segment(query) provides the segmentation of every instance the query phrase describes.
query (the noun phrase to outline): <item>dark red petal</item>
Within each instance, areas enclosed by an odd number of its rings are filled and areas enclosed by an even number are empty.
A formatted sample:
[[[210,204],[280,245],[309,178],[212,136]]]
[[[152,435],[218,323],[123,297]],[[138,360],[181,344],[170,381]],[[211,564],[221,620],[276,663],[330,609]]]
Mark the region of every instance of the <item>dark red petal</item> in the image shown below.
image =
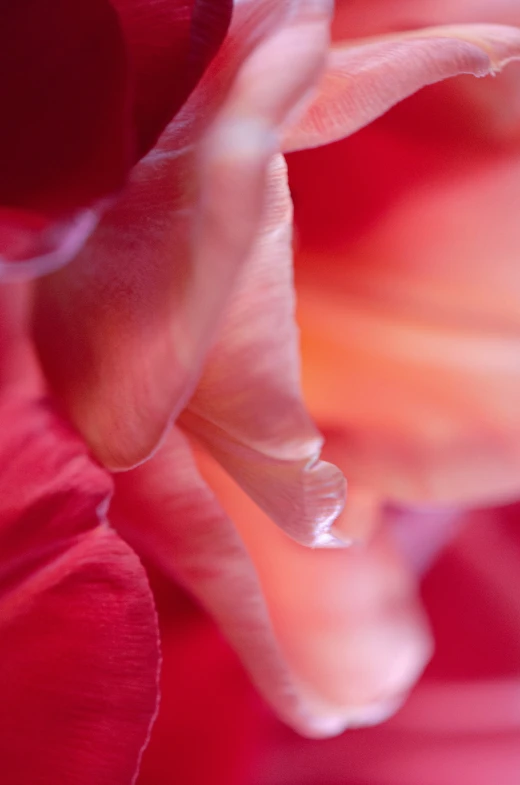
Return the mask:
[[[231,19],[233,0],[156,0],[152,3],[147,0],[111,0],[119,13],[130,54],[135,84],[135,120],[138,131],[138,157],[144,155],[155,143],[160,134],[191,93],[224,39]]]
[[[112,488],[108,475],[91,461],[80,439],[43,403],[4,400],[0,404],[0,631],[2,646],[0,657],[0,693],[3,701],[0,716],[0,779],[3,785],[131,785],[156,711],[158,652],[155,612],[144,569],[135,555],[102,518]]]
[[[133,153],[132,139],[129,135],[130,106],[127,88],[128,70],[126,50],[119,20],[109,0],[0,0],[0,104],[2,119],[0,126],[0,206],[43,211],[47,214],[89,204],[100,197],[113,192],[123,184]]]

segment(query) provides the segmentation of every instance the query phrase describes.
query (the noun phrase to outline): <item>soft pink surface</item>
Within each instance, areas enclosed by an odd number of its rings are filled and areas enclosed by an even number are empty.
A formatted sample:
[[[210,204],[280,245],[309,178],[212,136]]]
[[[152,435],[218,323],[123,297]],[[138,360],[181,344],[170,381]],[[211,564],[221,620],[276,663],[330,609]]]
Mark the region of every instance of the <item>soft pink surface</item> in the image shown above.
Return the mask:
[[[106,217],[84,252],[69,266],[41,283],[34,329],[47,374],[71,415],[97,454],[109,467],[122,468],[145,459],[157,445],[171,418],[177,416],[191,394],[231,290],[251,248],[261,220],[269,161],[277,146],[277,131],[316,79],[325,56],[328,39],[328,1],[294,0],[286,4],[249,0],[237,6],[230,35],[209,72],[156,147],[134,170],[132,182],[117,206]]]

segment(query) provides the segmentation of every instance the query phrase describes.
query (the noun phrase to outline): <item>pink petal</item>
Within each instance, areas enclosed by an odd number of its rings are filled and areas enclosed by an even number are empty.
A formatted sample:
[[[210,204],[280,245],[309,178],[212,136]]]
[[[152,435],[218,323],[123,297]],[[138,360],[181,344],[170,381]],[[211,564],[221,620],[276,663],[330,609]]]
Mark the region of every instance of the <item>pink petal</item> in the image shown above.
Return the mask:
[[[387,544],[378,543],[373,550],[310,550],[291,542],[211,463],[201,457],[205,473],[215,484],[245,539],[247,551],[230,520],[198,472],[184,436],[175,428],[155,456],[137,469],[117,475],[113,514],[118,528],[128,540],[193,593],[211,613],[238,652],[256,684],[279,715],[300,732],[313,736],[333,735],[348,726],[373,721],[392,709],[419,673],[429,653],[429,639],[414,594],[413,583]]]
[[[229,293],[246,258],[260,221],[268,163],[277,144],[276,132],[313,83],[322,64],[328,38],[328,0],[294,0],[282,5],[249,0],[238,5],[231,33],[212,68],[159,145],[135,170],[133,181],[124,199],[106,218],[85,251],[69,267],[41,283],[36,312],[36,337],[46,372],[73,419],[101,459],[112,467],[125,467],[143,460],[156,446],[170,419],[178,414],[191,393]]]
[[[371,40],[345,42],[332,48],[326,73],[321,83],[318,94],[303,118],[285,132],[284,149],[288,151],[318,146],[344,138],[371,122],[398,102],[425,86],[461,74],[473,74],[480,77],[498,73],[509,61],[520,58],[520,29],[497,25],[468,25],[462,26],[430,28]]]
[[[28,402],[18,397],[8,400],[1,400],[0,487],[0,624],[2,641],[0,747],[3,784],[10,785],[73,783],[80,785],[127,785],[133,781],[157,706],[158,639],[154,607],[144,570],[130,548],[109,528],[103,517],[112,488],[109,477],[90,460],[80,439],[42,402]]]
[[[295,539],[305,544],[322,545],[331,542],[330,527],[342,508],[345,494],[345,482],[340,472],[332,465],[319,460],[322,439],[313,424],[301,399],[299,380],[298,334],[294,318],[295,308],[292,269],[292,205],[287,184],[287,173],[283,158],[279,155],[270,168],[267,204],[260,233],[252,252],[243,268],[238,287],[229,303],[217,342],[209,356],[196,392],[181,418],[182,423],[201,440],[223,466],[270,516]]]

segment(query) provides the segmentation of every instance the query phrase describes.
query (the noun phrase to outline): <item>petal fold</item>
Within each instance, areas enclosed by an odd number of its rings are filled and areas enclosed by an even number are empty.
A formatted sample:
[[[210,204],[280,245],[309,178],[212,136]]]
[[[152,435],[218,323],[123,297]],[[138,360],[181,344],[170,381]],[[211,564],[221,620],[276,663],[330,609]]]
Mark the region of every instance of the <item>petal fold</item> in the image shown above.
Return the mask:
[[[193,397],[181,418],[182,424],[198,437],[221,464],[278,525],[299,542],[312,546],[332,544],[335,538],[328,531],[343,507],[346,481],[334,465],[319,460],[322,440],[305,408],[300,392],[298,332],[294,318],[295,307],[292,268],[292,205],[287,182],[287,170],[282,156],[278,156],[271,164],[263,223],[252,253],[244,265],[238,285],[227,308],[217,341],[204,366],[204,372]]]
[[[370,549],[311,550],[292,542],[265,517],[208,456],[198,453],[196,465],[184,435],[175,427],[154,457],[137,469],[117,475],[113,513],[116,526],[126,539],[155,561],[166,573],[183,584],[213,616],[239,654],[255,683],[279,716],[304,735],[319,737],[334,735],[348,727],[376,722],[395,709],[429,657],[430,645],[427,629],[416,599],[413,582],[387,542]],[[208,483],[218,490],[217,500]]]
[[[268,165],[277,144],[277,132],[319,76],[328,42],[330,3],[326,0],[293,0],[286,4],[259,3],[253,0],[238,4],[229,38],[200,85],[154,150],[139,165],[124,199],[107,215],[83,253],[67,268],[41,282],[36,309],[35,335],[47,375],[74,420],[98,456],[110,468],[123,468],[142,462],[158,444],[171,418],[177,416],[193,391],[205,355],[230,292],[252,244],[261,219]]]
[[[377,38],[337,43],[331,50],[327,68],[316,97],[303,117],[285,132],[284,150],[288,152],[322,145],[344,138],[371,122],[394,105],[423,87],[460,74],[472,74],[478,77],[496,74],[511,61],[520,57],[520,29],[503,25],[472,24],[429,28]]]

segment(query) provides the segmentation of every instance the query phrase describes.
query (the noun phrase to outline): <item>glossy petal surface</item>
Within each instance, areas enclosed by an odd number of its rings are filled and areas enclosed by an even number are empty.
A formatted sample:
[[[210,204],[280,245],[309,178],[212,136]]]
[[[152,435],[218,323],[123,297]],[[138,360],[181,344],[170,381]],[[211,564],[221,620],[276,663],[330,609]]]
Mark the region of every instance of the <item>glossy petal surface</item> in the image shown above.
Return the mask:
[[[344,502],[345,482],[340,472],[332,465],[319,460],[322,440],[306,410],[300,395],[298,334],[294,319],[295,306],[292,267],[292,205],[288,188],[285,163],[280,155],[271,165],[266,206],[261,229],[253,250],[243,267],[239,283],[229,303],[217,342],[209,356],[195,394],[181,418],[182,423],[204,443],[222,465],[288,534],[304,544],[325,545],[332,539],[329,530]]]

